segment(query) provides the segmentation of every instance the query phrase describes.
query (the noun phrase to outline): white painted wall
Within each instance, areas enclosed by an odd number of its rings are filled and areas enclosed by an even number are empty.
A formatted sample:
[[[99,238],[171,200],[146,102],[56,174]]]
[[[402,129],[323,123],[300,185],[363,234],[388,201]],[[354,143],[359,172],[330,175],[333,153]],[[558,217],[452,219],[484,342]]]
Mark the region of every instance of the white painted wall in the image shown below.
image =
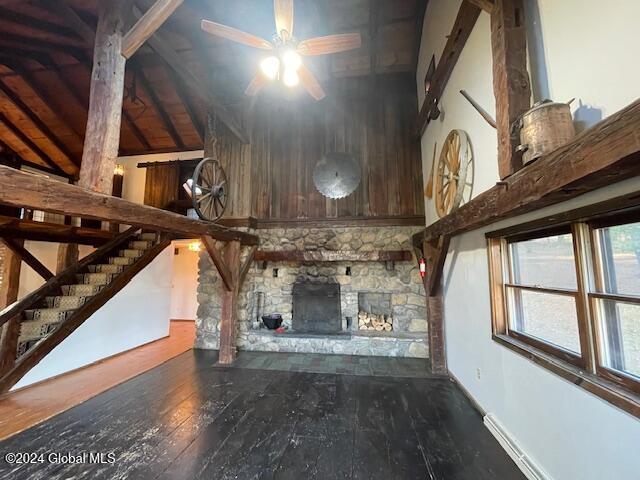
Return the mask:
[[[14,389],[22,387],[84,366],[105,358],[166,336],[169,332],[169,316],[171,297],[171,283],[173,263],[173,249],[167,248],[125,287],[48,355],[17,384]]]
[[[527,360],[491,340],[491,320],[485,232],[595,202],[640,189],[640,179],[635,178],[543,210],[459,236],[453,240],[445,267],[445,324],[448,367],[484,410],[493,415],[530,458],[550,479],[567,480],[640,479],[640,457],[636,453],[640,440],[640,423],[637,419]],[[639,95],[640,64],[630,60],[640,38],[636,21],[640,16],[640,1],[616,0],[604,4],[597,0],[525,0],[530,19],[529,31],[539,32],[530,48],[535,100],[546,96],[562,101],[577,97],[573,107],[579,129],[589,126],[635,100]],[[438,141],[438,154],[446,134],[453,128],[463,128],[470,135],[476,161],[474,197],[498,181],[496,134],[458,93],[464,87],[490,114],[496,112],[492,83],[489,15],[482,13],[452,75],[441,102],[442,117],[430,125],[422,139],[423,167],[426,182],[431,166],[434,142]],[[434,50],[438,60],[460,4],[458,0],[430,0],[427,11],[417,79],[418,92],[421,99],[425,71]],[[427,225],[437,219],[432,202],[426,201]]]
[[[188,247],[188,242],[174,242],[171,249],[178,249],[178,254],[173,256],[173,270],[171,300],[171,319],[188,320],[195,320],[197,317],[198,302],[197,301],[199,252],[191,251]]]

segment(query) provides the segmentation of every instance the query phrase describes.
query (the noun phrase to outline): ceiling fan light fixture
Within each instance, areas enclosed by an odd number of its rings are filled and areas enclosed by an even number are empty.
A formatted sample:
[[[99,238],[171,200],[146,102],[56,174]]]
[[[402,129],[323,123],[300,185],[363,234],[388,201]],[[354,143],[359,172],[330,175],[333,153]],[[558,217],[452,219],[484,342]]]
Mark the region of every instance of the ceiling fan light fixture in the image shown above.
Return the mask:
[[[294,87],[298,85],[300,81],[300,80],[299,76],[296,70],[287,68],[284,72],[283,79],[283,83],[288,87]]]
[[[282,59],[285,69],[290,70],[296,71],[300,68],[302,64],[302,60],[300,55],[295,51],[291,49],[287,49],[282,55]]]
[[[275,56],[269,56],[262,60],[260,64],[261,69],[264,75],[268,78],[272,80],[276,79],[280,69],[280,60]]]

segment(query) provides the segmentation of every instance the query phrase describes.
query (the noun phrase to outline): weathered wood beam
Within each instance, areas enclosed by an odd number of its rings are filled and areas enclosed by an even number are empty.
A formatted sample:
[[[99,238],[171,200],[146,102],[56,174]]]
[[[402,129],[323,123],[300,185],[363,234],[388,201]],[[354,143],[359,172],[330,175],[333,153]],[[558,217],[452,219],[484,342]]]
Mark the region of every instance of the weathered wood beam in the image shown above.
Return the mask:
[[[60,139],[49,128],[33,111],[30,107],[25,104],[20,98],[5,82],[0,79],[0,91],[13,103],[16,108],[34,124],[54,146],[78,167],[80,163],[79,160]]]
[[[0,281],[0,311],[17,301],[19,289],[19,282],[22,260],[12,250],[5,248],[3,261],[0,264],[0,268],[2,272],[2,281]],[[17,345],[20,329],[19,318],[15,315],[4,325],[0,327],[0,377],[10,370],[14,365],[17,352]]]
[[[0,6],[0,17],[4,20],[33,30],[45,32],[49,34],[73,39],[77,38],[76,32],[70,28],[45,20],[21,13],[15,10],[4,8]]]
[[[454,236],[493,223],[561,202],[596,189],[640,174],[640,99],[575,137],[571,142],[540,158],[459,208],[426,228],[424,240],[431,240],[444,235]]]
[[[113,0],[101,3],[95,42],[91,82],[89,108],[79,183],[82,186],[96,191],[110,194],[112,189],[113,173],[118,156],[123,104],[125,65],[126,61],[120,54],[127,14],[127,7],[131,8],[131,3],[126,0]]]
[[[69,174],[63,170],[57,163],[52,160],[50,156],[37,145],[2,113],[0,111],[0,123],[4,124],[7,129],[22,143],[30,150],[38,156],[42,161],[56,172],[66,177]]]
[[[248,254],[244,262],[240,268],[238,280],[237,281],[239,290],[241,289],[244,282],[254,260],[255,254],[257,250],[257,246],[253,245],[255,246],[251,246]]]
[[[427,306],[429,349],[429,358],[432,373],[441,374],[447,374],[447,368],[445,346],[444,303],[442,275],[439,275],[437,279],[431,279],[435,270],[433,267],[427,269],[427,276],[423,279],[427,295]],[[432,266],[440,262],[438,258],[443,250],[429,242],[423,242],[423,252],[428,265]]]
[[[453,70],[471,32],[481,12],[480,8],[472,4],[467,0],[463,0],[456,19],[434,74],[429,91],[420,110],[418,120],[419,136],[423,134],[431,120],[435,118],[438,107],[438,103],[444,91]]]
[[[439,287],[442,283],[444,266],[449,248],[450,240],[450,236],[442,236],[437,241],[433,241],[432,256],[431,260],[432,264],[428,266],[429,273],[428,296],[437,296]]]
[[[176,128],[171,118],[166,111],[161,101],[146,76],[143,69],[133,65],[132,72],[138,81],[139,81],[149,97],[153,108],[160,118],[165,128],[171,137],[177,149],[184,149],[185,145]]]
[[[220,323],[220,336],[219,359],[219,364],[230,364],[235,361],[237,353],[236,345],[237,323],[237,308],[239,288],[239,282],[235,281],[232,290],[224,290],[221,295],[222,305]],[[241,246],[240,242],[232,241],[227,244],[224,254],[224,262],[229,268],[232,276],[235,280],[239,277],[240,259],[240,254]]]
[[[55,275],[23,246],[22,242],[7,238],[2,238],[1,240],[13,253],[17,255],[30,267],[43,278],[47,281]]]
[[[157,32],[148,39],[149,44],[154,51],[158,54],[169,67],[172,68],[189,89],[195,93],[205,104],[213,106],[216,115],[239,141],[245,144],[249,143],[249,138],[245,130],[238,122],[234,116],[213,93],[205,84],[201,82],[193,72],[185,66],[183,61],[171,46],[171,42],[164,37],[161,32]],[[135,9],[134,10],[138,16],[140,12]]]
[[[468,0],[469,2],[482,9],[491,14],[495,6],[495,1],[493,0]]]
[[[308,250],[264,251],[260,250],[256,252],[254,257],[255,261],[288,262],[376,262],[399,261],[412,261],[413,259],[411,252],[407,250],[393,251],[373,251],[369,252],[347,251]]]
[[[97,229],[80,227],[54,223],[42,222],[5,216],[0,216],[0,237],[7,238],[62,243],[75,243],[95,246],[103,244],[115,236],[109,232]]]
[[[95,32],[94,28],[87,24],[72,7],[68,5],[67,0],[50,0],[41,3],[51,12],[66,22],[69,27],[89,46],[93,46],[95,42]]]
[[[416,25],[416,37],[414,43],[414,51],[413,70],[417,71],[418,64],[420,55],[420,49],[422,41],[423,30],[426,12],[429,0],[417,0],[417,14],[415,19]]]
[[[60,174],[57,170],[38,164],[27,161],[4,142],[0,138],[0,164],[9,166],[13,168],[20,169],[21,166],[27,166],[44,172],[58,175]]]
[[[519,117],[530,108],[531,96],[530,82],[527,67],[527,54],[526,31],[523,0],[496,0],[491,16],[491,37],[493,64],[493,82],[496,101],[496,117],[498,140],[498,153],[499,175],[502,180],[522,168],[522,153],[517,152],[516,148],[520,143],[518,134],[512,127]]]
[[[247,245],[254,245],[258,243],[258,237],[249,233],[233,230],[207,222],[191,219],[186,216],[121,199],[43,177],[39,177],[4,166],[0,166],[0,204],[45,211],[76,217],[95,219],[163,231],[190,238],[208,235],[222,241],[238,240]]]
[[[165,70],[174,89],[174,90],[180,99],[189,117],[194,128],[202,141],[204,141],[205,135],[205,130],[204,125],[197,113],[195,108],[185,89],[184,83],[182,81],[176,74],[173,69],[164,64]]]
[[[156,0],[155,4],[150,7],[147,11],[126,34],[122,43],[122,55],[127,59],[131,58],[136,51],[146,42],[177,8],[182,4],[183,0]]]
[[[79,257],[79,251],[77,243],[63,243],[58,246],[56,266],[56,275],[62,272],[78,261]]]
[[[215,240],[209,236],[203,236],[202,241],[214,264],[215,265],[227,291],[233,291],[235,280],[229,267],[225,262],[223,253],[218,249],[215,243]]]

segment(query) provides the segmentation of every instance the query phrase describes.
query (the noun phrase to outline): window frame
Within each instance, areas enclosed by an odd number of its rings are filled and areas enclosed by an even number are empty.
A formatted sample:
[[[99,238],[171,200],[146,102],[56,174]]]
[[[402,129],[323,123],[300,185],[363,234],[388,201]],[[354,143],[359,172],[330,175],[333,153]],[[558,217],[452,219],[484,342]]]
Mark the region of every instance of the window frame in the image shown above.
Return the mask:
[[[628,373],[605,366],[605,340],[601,335],[601,315],[598,304],[603,299],[640,305],[640,296],[606,293],[604,287],[604,272],[597,230],[601,228],[640,222],[640,205],[618,211],[612,211],[608,202],[603,202],[604,213],[593,213],[598,205],[589,207],[590,214],[585,217],[581,209],[492,232],[486,233],[488,253],[492,319],[492,339],[630,413],[640,418],[640,379]],[[580,354],[519,331],[510,328],[508,288],[572,296],[575,302],[580,348]],[[571,232],[576,272],[577,289],[550,288],[512,283],[511,243],[552,236]]]

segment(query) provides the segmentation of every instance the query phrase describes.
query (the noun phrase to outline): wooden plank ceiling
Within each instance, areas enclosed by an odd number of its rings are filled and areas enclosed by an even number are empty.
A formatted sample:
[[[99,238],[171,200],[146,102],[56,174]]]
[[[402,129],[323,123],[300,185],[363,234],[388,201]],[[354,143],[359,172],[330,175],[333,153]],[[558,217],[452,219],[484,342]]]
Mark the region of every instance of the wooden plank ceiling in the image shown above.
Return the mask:
[[[99,0],[0,0],[0,161],[34,165],[70,177],[76,177],[80,166],[87,115],[92,56],[92,44],[83,23],[95,31]],[[364,47],[351,52],[310,59],[307,63],[331,92],[331,79],[349,76],[370,76],[394,72],[415,71],[422,17],[427,0],[296,0],[294,34],[299,39],[341,32],[361,32]],[[199,27],[200,20],[205,18],[235,27],[269,39],[275,33],[272,0],[187,0],[161,28],[186,66],[208,84],[232,111],[244,101],[243,91],[255,73],[261,52],[204,34]],[[127,63],[121,142],[121,155],[202,149],[206,108],[154,51],[146,44]],[[145,12],[155,0],[136,0],[135,5]]]

